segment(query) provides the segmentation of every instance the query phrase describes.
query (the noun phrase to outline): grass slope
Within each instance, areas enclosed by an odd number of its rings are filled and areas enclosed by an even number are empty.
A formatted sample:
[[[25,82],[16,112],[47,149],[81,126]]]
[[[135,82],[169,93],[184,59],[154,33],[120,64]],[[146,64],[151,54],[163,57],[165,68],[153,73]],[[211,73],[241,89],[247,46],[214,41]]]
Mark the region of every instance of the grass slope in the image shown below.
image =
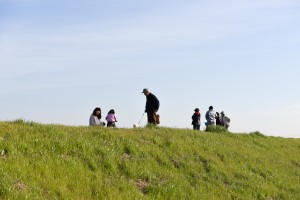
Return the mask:
[[[260,134],[239,134],[199,132],[191,130],[164,128],[125,129],[113,129],[94,127],[73,127],[57,125],[44,125],[20,121],[18,122],[0,122],[0,199],[271,199],[300,199],[300,140],[274,137],[266,137]]]

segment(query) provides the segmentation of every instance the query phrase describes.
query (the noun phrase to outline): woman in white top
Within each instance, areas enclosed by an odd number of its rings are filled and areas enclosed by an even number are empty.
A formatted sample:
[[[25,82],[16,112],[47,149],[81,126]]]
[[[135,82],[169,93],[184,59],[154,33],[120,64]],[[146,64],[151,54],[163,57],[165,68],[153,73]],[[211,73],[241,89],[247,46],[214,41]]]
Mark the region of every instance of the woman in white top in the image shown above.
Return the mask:
[[[98,107],[96,107],[93,111],[93,112],[90,117],[89,121],[89,125],[92,126],[105,126],[105,123],[100,121],[101,117],[101,109]]]

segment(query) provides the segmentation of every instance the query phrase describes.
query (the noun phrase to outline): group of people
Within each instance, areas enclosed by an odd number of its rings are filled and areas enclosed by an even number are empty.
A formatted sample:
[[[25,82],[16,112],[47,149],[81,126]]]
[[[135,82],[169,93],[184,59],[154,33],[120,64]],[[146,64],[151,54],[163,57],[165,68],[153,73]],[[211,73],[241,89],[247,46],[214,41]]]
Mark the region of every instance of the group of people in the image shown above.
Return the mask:
[[[145,112],[146,114],[147,112],[148,124],[151,124],[156,125],[160,123],[160,117],[158,113],[157,113],[160,106],[160,103],[156,96],[149,91],[149,89],[145,88],[144,88],[142,92],[146,97],[146,101]],[[101,109],[98,107],[96,107],[90,117],[89,121],[89,125],[92,126],[106,126],[105,122],[101,122]],[[117,118],[116,120],[116,118],[114,109],[111,109],[108,113],[105,119],[106,119],[107,123],[107,127],[116,127]]]
[[[218,126],[223,126],[227,129],[228,129],[230,122],[230,118],[225,115],[224,111],[223,111],[219,114],[218,112],[214,113],[213,106],[210,106],[208,111],[206,112],[205,117],[205,118],[207,122],[205,123],[206,127],[211,126],[217,125]],[[201,116],[199,108],[197,108],[194,110],[194,114],[192,116],[192,121],[193,129],[196,130],[200,130],[201,122]]]
[[[101,109],[98,107],[96,107],[93,111],[93,112],[90,117],[89,121],[89,125],[92,126],[105,126],[106,124],[106,123],[101,121],[101,117],[102,117],[101,113]],[[111,109],[108,113],[105,119],[106,119],[107,123],[107,127],[116,127],[117,118],[116,120],[116,118],[114,109]]]
[[[156,125],[160,123],[160,117],[158,113],[157,113],[159,109],[160,105],[160,103],[156,96],[149,91],[149,89],[145,88],[144,88],[142,92],[146,97],[146,100],[145,113],[147,113],[148,124]],[[223,110],[220,114],[218,112],[214,113],[213,106],[210,106],[208,111],[206,112],[205,117],[205,118],[207,122],[205,123],[206,127],[211,126],[217,125],[218,126],[224,126],[227,130],[230,122],[230,118],[226,116]],[[101,109],[98,107],[93,110],[93,112],[90,117],[89,124],[92,126],[106,126],[105,122],[101,122]],[[196,130],[200,130],[201,122],[201,116],[199,108],[196,108],[192,117],[192,121],[193,129]],[[105,118],[107,122],[107,127],[116,127],[117,118],[116,118],[114,109],[111,109]]]

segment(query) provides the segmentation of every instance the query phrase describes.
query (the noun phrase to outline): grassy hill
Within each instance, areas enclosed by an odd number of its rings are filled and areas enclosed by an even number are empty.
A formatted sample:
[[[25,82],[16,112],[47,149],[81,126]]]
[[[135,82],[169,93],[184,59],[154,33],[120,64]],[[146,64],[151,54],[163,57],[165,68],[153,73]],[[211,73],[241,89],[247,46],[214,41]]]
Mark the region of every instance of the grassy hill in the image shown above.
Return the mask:
[[[166,128],[114,129],[95,127],[74,127],[58,125],[43,125],[20,120],[15,122],[0,122],[0,199],[267,199],[271,200],[280,199],[300,199],[300,139],[289,139],[274,137],[267,137],[260,134],[239,134],[200,132],[191,130]]]

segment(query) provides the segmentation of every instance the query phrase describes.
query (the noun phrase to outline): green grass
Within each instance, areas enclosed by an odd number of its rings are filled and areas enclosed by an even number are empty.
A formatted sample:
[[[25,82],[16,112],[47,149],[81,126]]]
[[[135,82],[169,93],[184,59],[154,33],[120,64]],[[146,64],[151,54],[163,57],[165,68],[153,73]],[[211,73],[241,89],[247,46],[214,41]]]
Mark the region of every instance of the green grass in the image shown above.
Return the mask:
[[[58,125],[44,125],[17,119],[15,122],[0,122],[0,199],[270,199],[300,199],[300,139],[288,139],[276,137],[267,137],[258,132],[250,134],[241,134],[204,132],[182,129],[162,128],[114,129],[95,127],[74,127]]]
[[[215,126],[209,125],[208,127],[207,125],[206,131],[210,132],[219,133],[225,133],[229,131],[223,126],[218,126],[220,125]]]

